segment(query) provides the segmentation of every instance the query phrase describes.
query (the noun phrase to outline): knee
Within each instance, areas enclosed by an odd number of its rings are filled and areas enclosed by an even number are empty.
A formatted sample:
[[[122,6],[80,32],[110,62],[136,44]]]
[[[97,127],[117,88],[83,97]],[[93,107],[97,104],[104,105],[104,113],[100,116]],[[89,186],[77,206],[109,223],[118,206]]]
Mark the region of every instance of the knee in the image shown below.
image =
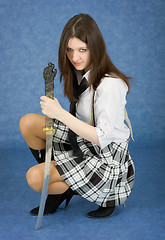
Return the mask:
[[[29,169],[26,175],[27,182],[30,187],[37,192],[41,192],[42,190],[43,179],[42,176],[41,172],[40,172],[38,167],[37,167],[38,165],[35,166]]]
[[[33,115],[34,114],[30,113],[26,115],[25,115],[20,119],[20,123],[19,123],[21,134],[24,136],[26,136],[29,132],[33,124]]]

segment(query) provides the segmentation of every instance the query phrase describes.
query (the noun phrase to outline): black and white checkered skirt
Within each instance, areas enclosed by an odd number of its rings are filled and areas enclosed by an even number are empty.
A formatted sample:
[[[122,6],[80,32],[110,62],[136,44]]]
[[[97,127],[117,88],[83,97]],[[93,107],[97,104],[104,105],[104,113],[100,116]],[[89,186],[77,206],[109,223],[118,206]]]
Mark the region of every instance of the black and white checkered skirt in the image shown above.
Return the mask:
[[[106,147],[102,150],[96,145],[80,137],[77,137],[78,144],[84,155],[83,159],[74,155],[68,140],[68,133],[69,129],[65,125],[60,122],[56,121],[55,125],[57,128],[54,134],[53,139],[53,149],[55,164],[59,173],[67,184],[69,185],[71,189],[75,191],[80,195],[88,200],[97,204],[104,207],[110,207],[120,205],[124,203],[130,194],[133,187],[134,181],[134,165],[128,151],[128,141],[120,143],[113,142]]]

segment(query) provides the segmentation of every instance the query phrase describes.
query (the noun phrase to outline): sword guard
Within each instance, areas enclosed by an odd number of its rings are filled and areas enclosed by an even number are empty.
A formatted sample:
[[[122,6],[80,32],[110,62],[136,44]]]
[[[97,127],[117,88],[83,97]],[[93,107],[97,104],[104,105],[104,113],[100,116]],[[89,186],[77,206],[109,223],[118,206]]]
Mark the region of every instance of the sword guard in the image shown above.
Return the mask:
[[[46,131],[46,135],[51,135],[55,132],[56,128],[57,127],[46,127],[46,126],[41,129],[44,131]]]

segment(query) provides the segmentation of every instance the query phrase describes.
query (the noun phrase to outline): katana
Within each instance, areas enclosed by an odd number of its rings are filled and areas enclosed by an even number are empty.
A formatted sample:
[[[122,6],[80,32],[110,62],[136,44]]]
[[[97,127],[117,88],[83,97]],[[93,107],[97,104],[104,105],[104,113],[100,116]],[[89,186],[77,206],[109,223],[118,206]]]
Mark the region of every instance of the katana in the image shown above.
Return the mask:
[[[50,171],[51,158],[52,152],[52,146],[53,134],[55,130],[53,119],[46,117],[45,122],[45,126],[42,130],[46,131],[46,145],[45,162],[44,175],[44,179],[43,184],[41,197],[40,201],[40,205],[39,209],[38,216],[35,228],[35,230],[38,230],[40,227],[42,223],[42,220],[45,207],[46,197],[47,199],[48,187]],[[50,62],[49,62],[47,67],[45,68],[43,72],[43,76],[45,80],[45,96],[46,96],[53,99],[54,97],[54,78],[56,75],[57,71],[58,70],[54,69],[54,64],[53,64]]]

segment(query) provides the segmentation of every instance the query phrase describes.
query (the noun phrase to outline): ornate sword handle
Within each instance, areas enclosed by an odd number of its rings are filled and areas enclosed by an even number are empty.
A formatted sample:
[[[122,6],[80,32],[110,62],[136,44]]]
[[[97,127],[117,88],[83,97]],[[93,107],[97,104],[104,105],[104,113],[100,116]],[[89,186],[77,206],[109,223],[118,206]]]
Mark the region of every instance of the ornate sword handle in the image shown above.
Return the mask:
[[[53,99],[54,97],[54,79],[56,75],[57,71],[57,70],[53,68],[55,67],[53,63],[49,62],[47,67],[45,68],[43,72],[43,76],[45,80],[45,96],[46,96]],[[45,124],[45,128],[43,128],[43,130],[48,131],[52,129],[53,131],[53,119],[46,117]]]

